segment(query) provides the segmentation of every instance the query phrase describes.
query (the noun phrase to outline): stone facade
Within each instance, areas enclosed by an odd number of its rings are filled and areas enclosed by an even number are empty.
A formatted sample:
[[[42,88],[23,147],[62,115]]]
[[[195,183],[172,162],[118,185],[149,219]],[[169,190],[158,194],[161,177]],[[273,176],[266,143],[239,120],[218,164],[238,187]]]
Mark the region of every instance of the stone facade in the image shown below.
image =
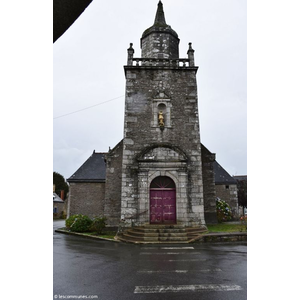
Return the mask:
[[[214,164],[215,158],[215,154],[211,153],[205,146],[201,145],[202,153],[202,165],[203,181],[204,199],[204,203],[205,219],[207,223],[217,223],[216,210],[216,200],[215,179]]]
[[[231,208],[233,214],[233,218],[236,219],[239,217],[238,197],[238,193],[237,186],[236,184],[229,184],[231,185],[225,184],[219,184],[215,186],[216,192],[216,196],[222,200],[223,200],[228,203]]]
[[[166,176],[170,178],[175,182],[176,187],[176,197],[177,201],[176,205],[177,209],[177,219],[179,223],[189,223],[189,213],[187,205],[188,201],[187,194],[188,194],[187,161],[186,157],[182,154],[170,148],[166,145],[153,145],[154,148],[151,149],[144,154],[138,160],[138,193],[137,197],[138,201],[138,205],[137,209],[139,213],[144,212],[137,221],[141,223],[149,223],[149,191],[151,182],[157,177],[162,176]]]
[[[142,58],[133,58],[134,51],[131,43],[128,52],[128,63],[125,67],[126,83],[124,136],[123,147],[121,218],[135,217],[135,223],[149,223],[149,213],[142,213],[149,208],[149,193],[151,181],[157,176],[168,176],[176,183],[177,215],[177,222],[187,225],[200,224],[205,224],[204,213],[201,149],[199,126],[196,74],[198,67],[194,67],[193,50],[190,45],[188,53],[191,59],[179,59],[179,53],[178,49],[179,41],[177,34],[165,21],[161,1],[158,8],[154,25],[145,31],[141,40]],[[163,125],[159,124],[159,111],[163,116]]]
[[[67,201],[62,200],[55,192],[55,184],[53,187],[53,217],[54,219],[61,218],[65,218],[66,216],[67,209],[66,208]]]
[[[221,199],[228,203],[233,213],[233,217],[236,219],[239,215],[238,202],[238,195],[237,180],[230,176],[224,168],[216,161],[213,162],[214,167],[215,179],[215,189],[216,197]]]
[[[87,215],[91,217],[100,216],[104,216],[104,207],[105,187],[105,183],[91,182],[70,182],[69,197],[70,201],[69,202],[69,215],[80,214]]]
[[[57,203],[53,202],[53,218],[63,218],[64,216],[65,208],[65,204],[63,203]]]
[[[121,193],[122,171],[122,167],[123,145],[123,139],[120,143],[111,150],[109,152],[106,156],[106,172],[105,201],[105,205],[104,212],[105,216],[109,216],[107,220],[107,224],[112,226],[116,226],[120,221],[121,209]]]

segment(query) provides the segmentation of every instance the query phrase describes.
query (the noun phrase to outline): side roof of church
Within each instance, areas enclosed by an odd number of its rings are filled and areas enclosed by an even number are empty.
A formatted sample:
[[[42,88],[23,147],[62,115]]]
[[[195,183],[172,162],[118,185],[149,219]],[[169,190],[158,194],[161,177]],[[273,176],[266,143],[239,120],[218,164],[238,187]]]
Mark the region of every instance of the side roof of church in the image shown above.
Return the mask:
[[[96,153],[95,150],[92,154],[76,172],[69,178],[66,180],[70,183],[77,182],[105,182],[106,178],[106,170],[105,155],[108,153]]]
[[[227,185],[233,184],[237,184],[237,181],[231,176],[229,174],[217,161],[214,161],[213,163],[215,179],[215,184],[229,184]]]
[[[70,183],[73,182],[98,182],[102,183],[106,181],[106,167],[105,156],[109,153],[98,153],[94,151],[92,154],[74,174],[66,180]],[[217,161],[213,161],[213,165],[215,184],[237,184],[237,180],[231,176],[229,174]],[[200,144],[204,147],[210,152],[203,144]],[[115,147],[112,151],[114,151]]]

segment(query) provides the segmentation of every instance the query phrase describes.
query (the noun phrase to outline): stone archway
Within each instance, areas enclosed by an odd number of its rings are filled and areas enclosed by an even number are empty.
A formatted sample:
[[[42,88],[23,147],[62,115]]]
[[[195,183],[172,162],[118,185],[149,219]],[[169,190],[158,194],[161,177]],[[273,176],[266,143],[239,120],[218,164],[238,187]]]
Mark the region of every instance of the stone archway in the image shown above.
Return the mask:
[[[150,224],[176,224],[176,186],[174,181],[170,177],[164,176],[158,176],[151,181],[150,188]]]

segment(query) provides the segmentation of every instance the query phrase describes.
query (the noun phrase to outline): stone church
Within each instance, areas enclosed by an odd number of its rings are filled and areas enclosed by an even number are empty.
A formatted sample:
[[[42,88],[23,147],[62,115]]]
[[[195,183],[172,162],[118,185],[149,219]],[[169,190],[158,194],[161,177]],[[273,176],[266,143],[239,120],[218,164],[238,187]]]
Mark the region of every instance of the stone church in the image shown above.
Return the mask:
[[[196,74],[198,69],[195,64],[194,51],[190,42],[187,48],[187,58],[179,58],[179,36],[166,22],[162,2],[159,1],[154,24],[143,32],[140,42],[141,50],[141,58],[135,58],[133,44],[129,46],[127,65],[124,66],[126,82],[124,129],[124,137],[114,148],[105,153],[98,153],[94,151],[84,164],[67,180],[70,184],[68,216],[79,213],[91,216],[106,216],[108,226],[117,226],[122,219],[126,223],[158,225],[178,224],[188,227],[199,226],[216,221],[216,187],[214,167],[215,163],[215,154],[211,153],[200,141]],[[231,198],[230,205],[235,213],[238,207],[237,196]]]

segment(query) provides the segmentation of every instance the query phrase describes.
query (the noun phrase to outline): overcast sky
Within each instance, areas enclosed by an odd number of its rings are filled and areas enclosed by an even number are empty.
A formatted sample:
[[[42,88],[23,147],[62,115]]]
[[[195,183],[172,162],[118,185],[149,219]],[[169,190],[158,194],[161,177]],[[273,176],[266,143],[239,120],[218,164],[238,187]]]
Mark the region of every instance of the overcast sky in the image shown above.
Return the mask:
[[[53,45],[54,64],[53,95],[53,170],[68,178],[78,169],[93,152],[105,152],[116,145],[123,137],[125,79],[123,67],[127,61],[127,49],[132,41],[136,57],[141,57],[140,40],[143,31],[153,24],[157,7],[158,0],[140,1],[136,0],[120,1],[104,1],[94,0],[75,22]],[[195,62],[199,69],[197,75],[201,142],[212,152],[216,154],[217,161],[232,175],[247,175],[247,169],[247,4],[246,0],[163,0],[166,22],[178,33],[180,40],[180,58],[187,57],[188,43],[192,42],[195,53]]]
[[[269,299],[293,299],[298,293],[298,276],[278,276],[278,272],[274,272],[274,261],[281,274],[290,274],[299,267],[299,251],[294,229],[299,227],[297,215],[285,212],[295,211],[299,205],[297,190],[300,165],[299,120],[300,84],[299,0],[248,0],[248,40],[246,36],[246,1],[214,0],[163,0],[167,23],[180,34],[180,57],[186,57],[188,42],[193,42],[198,73],[199,109],[202,141],[210,151],[217,153],[217,160],[231,174],[248,174],[251,179],[248,210],[252,232],[261,232],[262,228],[270,228],[270,219],[276,219],[276,230],[268,230],[266,234],[250,234],[247,239],[252,251],[249,257],[249,286],[250,299],[261,299],[262,293]],[[10,230],[3,230],[3,240],[8,241],[10,247],[1,247],[5,261],[0,265],[6,275],[1,294],[3,299],[18,298],[23,299],[25,294],[36,300],[52,295],[52,259],[45,260],[45,255],[52,258],[52,224],[51,220],[52,200],[47,192],[52,188],[52,122],[52,65],[54,65],[53,117],[56,117],[124,95],[125,85],[123,66],[127,60],[127,49],[130,42],[134,43],[136,57],[140,56],[139,43],[142,32],[153,23],[158,0],[143,0],[112,1],[95,0],[65,34],[52,45],[52,1],[3,1],[1,8],[1,84],[0,94],[1,104],[1,182],[3,189],[3,199],[11,200],[14,205],[13,210],[7,210],[1,215],[2,224],[9,224]],[[68,178],[94,151],[106,151],[122,139],[124,99],[120,99],[71,115],[53,120],[54,170]],[[246,172],[246,39],[248,43],[248,118],[249,168]],[[32,234],[19,234],[16,240],[14,232],[20,233],[20,221]],[[281,235],[289,242],[288,255],[282,256],[287,250],[287,243],[275,243]],[[11,259],[18,267],[18,272],[12,272]],[[20,245],[25,245],[20,256]],[[20,289],[14,289],[16,280]],[[55,59],[52,64],[52,49]],[[262,271],[257,273],[257,265]]]

